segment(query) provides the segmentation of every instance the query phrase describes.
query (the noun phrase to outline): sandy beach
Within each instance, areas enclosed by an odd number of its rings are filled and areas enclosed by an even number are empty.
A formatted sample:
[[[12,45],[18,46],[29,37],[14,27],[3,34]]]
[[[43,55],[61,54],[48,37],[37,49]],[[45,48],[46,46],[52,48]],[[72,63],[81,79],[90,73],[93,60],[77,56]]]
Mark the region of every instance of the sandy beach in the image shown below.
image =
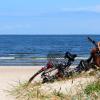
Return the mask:
[[[0,100],[16,100],[15,98],[7,94],[9,93],[5,92],[5,90],[9,90],[11,89],[11,85],[16,85],[16,83],[20,82],[18,81],[24,82],[22,81],[27,81],[33,74],[39,70],[42,66],[1,66],[0,69]],[[94,80],[94,77],[79,77],[81,78],[74,79],[72,84],[72,79],[60,82],[56,82],[47,84],[45,84],[41,87],[44,88],[44,92],[48,91],[50,86],[51,90],[59,90],[60,87],[62,92],[66,92],[66,88],[69,94],[70,90],[74,91],[73,92],[77,90],[77,86],[79,86],[79,84],[84,84],[88,82],[86,81],[90,82]],[[40,77],[36,78],[36,80],[41,78],[38,78]]]
[[[41,68],[41,66],[0,66],[0,100],[16,100],[14,98],[8,95],[5,91],[5,90],[9,90],[10,86],[16,84],[16,82],[20,81],[18,80],[24,81],[29,79],[34,73],[35,72]]]

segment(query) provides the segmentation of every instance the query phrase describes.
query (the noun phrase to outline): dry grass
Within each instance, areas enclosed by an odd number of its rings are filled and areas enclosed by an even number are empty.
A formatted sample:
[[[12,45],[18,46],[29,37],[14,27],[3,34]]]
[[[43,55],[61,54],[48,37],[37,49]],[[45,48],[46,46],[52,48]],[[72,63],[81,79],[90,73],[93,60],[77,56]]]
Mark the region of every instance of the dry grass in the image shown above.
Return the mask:
[[[12,87],[11,89],[7,91],[10,95],[12,95],[18,100],[98,100],[100,99],[100,95],[99,94],[100,92],[97,92],[100,90],[100,88],[98,88],[98,86],[95,88],[99,90],[97,91],[91,92],[91,90],[90,89],[92,88],[90,88],[86,88],[89,87],[90,84],[90,87],[92,87],[92,85],[91,84],[87,82],[88,83],[82,84],[81,83],[76,86],[82,88],[78,90],[77,88],[76,90],[76,94],[69,94],[67,90],[66,89],[66,93],[64,93],[60,90],[62,89],[61,87],[56,90],[57,89],[54,89],[50,88],[51,93],[50,91],[49,93],[49,89],[48,91],[45,91],[46,89],[46,87],[44,91],[44,89],[42,87],[46,85],[47,84],[43,84],[40,82],[34,82],[34,84],[29,84],[31,85],[27,86],[27,82],[18,82],[17,85],[13,86]],[[58,83],[65,82],[69,80],[72,80],[73,81],[72,84],[73,84],[74,80],[79,78],[84,77],[84,78],[92,76],[96,76],[96,72],[92,71],[88,73],[76,74],[73,75],[73,76],[63,80],[57,81],[56,82]],[[85,92],[86,90],[90,92],[90,94],[88,94]],[[70,90],[71,93],[73,93],[73,90]],[[53,83],[47,83],[50,84],[55,84]],[[97,80],[99,80],[98,77]],[[47,86],[49,86],[48,84]]]

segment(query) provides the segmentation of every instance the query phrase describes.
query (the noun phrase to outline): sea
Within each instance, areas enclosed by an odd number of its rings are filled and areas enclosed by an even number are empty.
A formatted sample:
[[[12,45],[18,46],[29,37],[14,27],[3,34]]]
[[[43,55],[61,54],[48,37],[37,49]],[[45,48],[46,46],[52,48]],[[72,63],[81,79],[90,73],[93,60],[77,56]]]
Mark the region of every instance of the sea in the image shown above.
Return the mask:
[[[83,59],[87,59],[90,55],[91,48],[96,47],[88,40],[88,36],[90,37],[97,42],[98,41],[100,41],[100,35],[0,35],[0,66],[41,66],[45,66],[48,60],[48,55],[57,53],[62,55],[62,59],[67,51],[73,54],[77,54],[76,61],[77,63],[75,64],[78,64],[77,60],[78,61],[79,61]]]

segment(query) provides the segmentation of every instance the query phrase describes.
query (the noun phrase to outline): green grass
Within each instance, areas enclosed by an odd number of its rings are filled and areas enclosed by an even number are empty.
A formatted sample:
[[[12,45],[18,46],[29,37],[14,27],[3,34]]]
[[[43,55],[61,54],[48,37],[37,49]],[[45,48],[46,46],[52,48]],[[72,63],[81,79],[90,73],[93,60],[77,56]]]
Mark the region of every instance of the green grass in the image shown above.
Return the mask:
[[[100,81],[99,80],[97,81],[92,83],[86,86],[85,90],[84,91],[85,94],[89,95],[94,92],[100,92]]]

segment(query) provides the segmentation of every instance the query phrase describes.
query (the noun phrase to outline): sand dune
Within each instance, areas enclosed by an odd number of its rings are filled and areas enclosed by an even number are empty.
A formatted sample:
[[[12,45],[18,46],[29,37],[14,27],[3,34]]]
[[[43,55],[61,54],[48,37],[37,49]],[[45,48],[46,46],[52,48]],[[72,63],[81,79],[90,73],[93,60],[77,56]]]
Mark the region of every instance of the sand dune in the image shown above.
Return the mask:
[[[30,67],[26,66],[23,67],[19,66],[11,66],[13,67],[9,66],[1,66],[0,69],[0,100],[15,100],[15,98],[11,96],[10,96],[3,90],[8,90],[10,89],[12,84],[16,84],[19,80],[23,81],[27,80],[36,72],[42,67],[40,66],[28,66]],[[79,77],[81,78],[77,78],[73,80],[73,84],[72,81],[72,79],[64,81],[58,82],[54,82],[53,84],[51,83],[47,84],[43,84],[42,88],[44,88],[44,91],[49,90],[49,87],[53,87],[52,88],[51,90],[58,89],[59,91],[60,87],[62,92],[66,92],[66,88],[68,92],[68,94],[71,89],[73,93],[78,89],[77,86],[79,86],[80,83],[83,84],[87,82],[87,81],[90,82],[94,80],[94,77],[89,77],[91,78],[87,77],[89,78],[83,77]]]

